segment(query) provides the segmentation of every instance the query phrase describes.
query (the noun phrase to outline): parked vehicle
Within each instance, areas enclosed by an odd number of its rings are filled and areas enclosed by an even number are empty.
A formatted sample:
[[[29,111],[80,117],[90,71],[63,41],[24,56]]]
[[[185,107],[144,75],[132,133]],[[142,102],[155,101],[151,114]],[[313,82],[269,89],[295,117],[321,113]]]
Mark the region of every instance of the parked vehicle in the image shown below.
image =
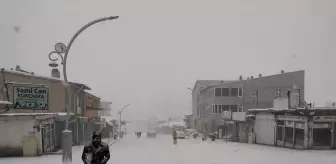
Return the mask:
[[[186,135],[184,131],[176,131],[177,135],[177,138],[181,139],[185,139]]]
[[[147,133],[147,138],[156,138],[156,131],[154,130],[148,130]]]

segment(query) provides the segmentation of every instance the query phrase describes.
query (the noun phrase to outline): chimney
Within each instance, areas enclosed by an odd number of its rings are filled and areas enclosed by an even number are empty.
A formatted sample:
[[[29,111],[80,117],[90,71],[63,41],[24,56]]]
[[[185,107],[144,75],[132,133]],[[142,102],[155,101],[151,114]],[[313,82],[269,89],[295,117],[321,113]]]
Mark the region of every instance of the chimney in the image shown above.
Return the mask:
[[[284,73],[284,70],[281,70],[281,73]]]
[[[243,78],[241,74],[239,77],[239,80],[243,80]]]
[[[259,78],[262,77],[262,74],[259,74],[258,76]]]
[[[60,78],[60,73],[58,69],[57,68],[53,68],[55,69],[52,69],[51,74],[51,76],[56,78]]]

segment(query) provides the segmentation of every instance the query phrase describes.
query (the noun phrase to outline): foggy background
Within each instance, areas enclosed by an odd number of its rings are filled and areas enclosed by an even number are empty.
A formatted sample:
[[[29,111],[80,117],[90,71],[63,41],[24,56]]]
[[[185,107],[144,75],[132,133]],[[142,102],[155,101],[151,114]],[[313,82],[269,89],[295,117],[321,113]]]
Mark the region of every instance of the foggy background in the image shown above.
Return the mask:
[[[336,0],[205,0],[107,0],[103,1],[77,0],[0,0],[0,66],[8,69],[20,65],[22,69],[34,72],[39,75],[50,76],[50,72],[48,55],[54,48],[55,43],[60,42],[67,44],[74,33],[83,25],[96,18],[114,15],[120,15],[119,19],[99,24],[88,29],[76,40],[70,51],[67,66],[69,80],[86,84],[93,88],[93,93],[105,100],[112,101],[114,111],[120,110],[126,104],[132,104],[131,108],[126,109],[122,116],[126,119],[139,119],[154,115],[162,119],[172,116],[180,116],[191,113],[191,92],[185,89],[186,85],[192,88],[196,79],[221,79],[225,80],[236,79],[241,75],[245,76],[257,76],[260,72],[263,76],[279,73],[282,68],[287,72],[302,69],[306,70],[306,88],[305,97],[308,102],[312,100],[319,105],[324,105],[325,100],[335,100],[336,80],[333,70],[335,70],[336,34],[336,16],[334,10],[336,6]]]

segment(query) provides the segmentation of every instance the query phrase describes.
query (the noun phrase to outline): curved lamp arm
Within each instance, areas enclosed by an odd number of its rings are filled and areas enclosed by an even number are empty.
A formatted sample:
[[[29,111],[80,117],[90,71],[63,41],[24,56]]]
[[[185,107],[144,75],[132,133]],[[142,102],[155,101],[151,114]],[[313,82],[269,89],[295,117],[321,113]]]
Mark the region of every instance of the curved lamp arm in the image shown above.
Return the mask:
[[[118,16],[109,16],[111,17],[106,17],[97,19],[92,21],[85,25],[75,33],[73,37],[71,39],[66,48],[65,55],[64,54],[63,69],[64,81],[67,81],[66,68],[66,63],[68,55],[68,54],[73,43],[80,34],[89,27],[97,23],[109,20],[117,19],[120,17]]]

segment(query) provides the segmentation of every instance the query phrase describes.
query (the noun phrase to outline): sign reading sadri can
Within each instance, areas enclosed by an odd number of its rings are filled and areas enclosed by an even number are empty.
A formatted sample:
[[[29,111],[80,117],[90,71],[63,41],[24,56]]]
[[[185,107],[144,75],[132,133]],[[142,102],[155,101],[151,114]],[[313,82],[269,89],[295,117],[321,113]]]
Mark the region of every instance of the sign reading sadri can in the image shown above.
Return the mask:
[[[48,105],[49,89],[45,87],[38,87],[20,86],[13,86],[13,103],[14,109],[33,109],[46,110],[48,109]]]

